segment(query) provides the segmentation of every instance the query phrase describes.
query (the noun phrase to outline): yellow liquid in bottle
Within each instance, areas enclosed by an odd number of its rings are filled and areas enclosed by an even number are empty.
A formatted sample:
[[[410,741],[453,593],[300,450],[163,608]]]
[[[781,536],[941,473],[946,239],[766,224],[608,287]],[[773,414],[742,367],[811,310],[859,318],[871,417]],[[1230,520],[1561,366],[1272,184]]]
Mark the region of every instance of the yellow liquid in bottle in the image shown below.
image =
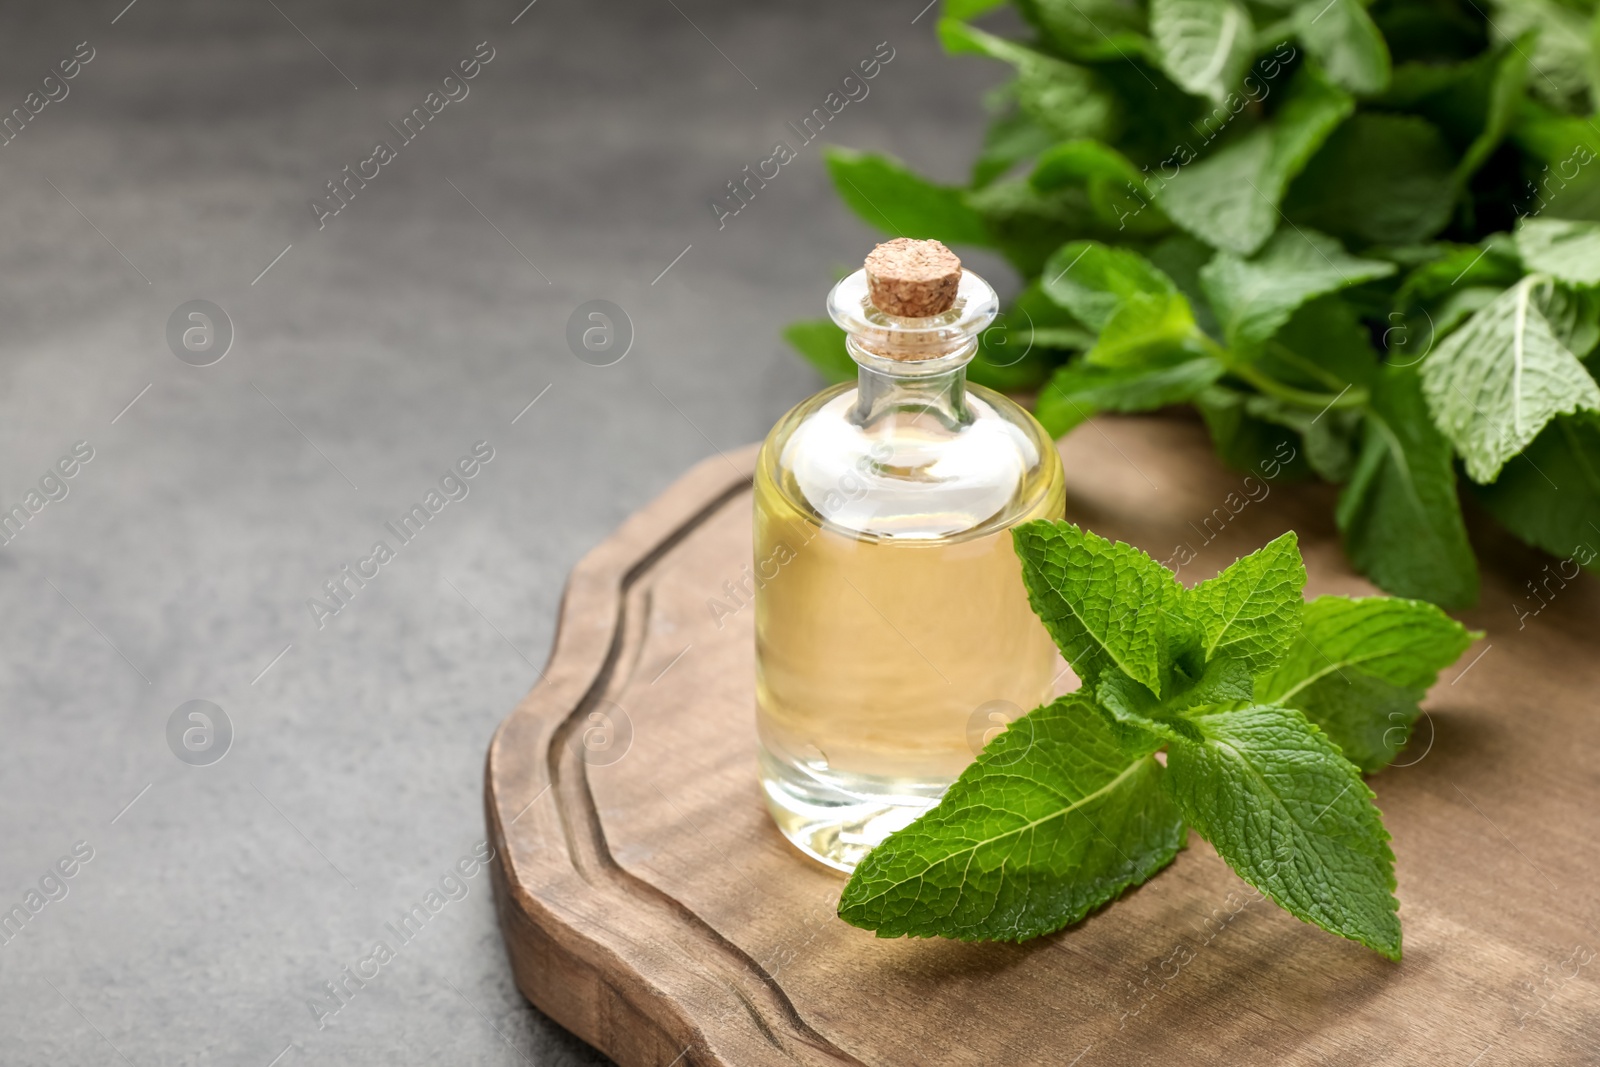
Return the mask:
[[[758,462],[754,488],[758,710],[764,781],[770,809],[781,828],[804,852],[848,871],[870,847],[930,807],[1000,726],[1048,699],[1060,664],[1054,645],[1028,603],[1009,527],[1024,520],[1062,516],[1063,472],[1052,442],[1011,400],[971,385],[966,398],[978,424],[958,456],[915,465],[953,437],[933,416],[902,415],[875,430],[883,440],[873,458],[809,471],[794,452],[851,440],[843,425],[855,390],[841,385],[797,409],[774,429]]]

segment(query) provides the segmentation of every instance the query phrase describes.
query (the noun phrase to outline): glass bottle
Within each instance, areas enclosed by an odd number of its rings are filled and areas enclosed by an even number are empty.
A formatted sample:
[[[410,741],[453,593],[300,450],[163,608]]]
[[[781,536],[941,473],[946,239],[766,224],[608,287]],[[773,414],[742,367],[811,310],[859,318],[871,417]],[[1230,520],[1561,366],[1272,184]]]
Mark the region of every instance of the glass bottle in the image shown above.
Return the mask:
[[[954,302],[937,314],[909,317],[887,314],[873,304],[874,279],[863,269],[838,282],[827,301],[831,318],[846,330],[859,378],[824,390],[788,412],[770,432],[758,457],[754,484],[758,722],[761,779],[769,808],[781,831],[803,852],[847,872],[877,843],[931,807],[998,727],[1047,700],[1060,662],[1052,642],[1028,604],[1009,527],[1032,518],[1060,518],[1064,509],[1062,465],[1050,436],[1027,411],[1003,395],[966,381],[966,368],[999,307],[994,290],[933,241],[914,244],[934,247],[954,264]]]

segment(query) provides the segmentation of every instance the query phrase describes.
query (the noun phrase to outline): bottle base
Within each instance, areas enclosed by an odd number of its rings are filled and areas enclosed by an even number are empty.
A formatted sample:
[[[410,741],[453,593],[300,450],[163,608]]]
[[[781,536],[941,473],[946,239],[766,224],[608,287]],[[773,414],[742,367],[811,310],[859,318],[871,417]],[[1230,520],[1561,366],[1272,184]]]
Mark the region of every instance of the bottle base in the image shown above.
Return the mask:
[[[896,782],[861,776],[842,776],[833,771],[823,774],[781,759],[762,747],[760,757],[762,787],[771,816],[783,835],[802,852],[825,865],[849,874],[871,849],[936,805],[948,783]]]

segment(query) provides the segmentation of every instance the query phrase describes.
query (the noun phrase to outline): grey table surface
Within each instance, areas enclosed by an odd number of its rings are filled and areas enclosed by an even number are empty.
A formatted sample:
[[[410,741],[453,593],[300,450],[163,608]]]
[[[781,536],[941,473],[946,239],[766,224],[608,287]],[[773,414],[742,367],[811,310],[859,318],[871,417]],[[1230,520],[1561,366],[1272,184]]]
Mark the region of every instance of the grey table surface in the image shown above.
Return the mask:
[[[549,646],[565,573],[586,550],[699,458],[755,439],[818,383],[777,337],[785,321],[817,315],[834,271],[858,262],[873,238],[832,196],[819,153],[822,141],[887,150],[944,179],[959,180],[982,134],[980,95],[1002,72],[939,53],[926,0],[761,4],[700,0],[393,2],[102,0],[8,6],[0,20],[0,115],[26,109],[0,154],[0,509],[25,509],[0,554],[0,914],[22,909],[0,933],[0,1062],[10,1064],[573,1064],[605,1061],[526,1004],[512,983],[484,874],[451,875],[483,838],[482,759],[493,729],[535,679]],[[567,346],[568,317],[593,298],[621,305],[635,332],[626,359],[601,368]],[[789,130],[883,41],[895,56],[817,142],[802,146]],[[386,531],[480,441],[494,454],[409,544]],[[783,138],[799,155],[721,228],[709,202]],[[310,204],[385,139],[395,156],[321,227]],[[410,143],[390,127],[437,90],[458,61],[493,55]],[[334,616],[308,606],[345,564],[357,568],[380,539],[396,551]],[[233,341],[216,363],[227,324],[192,335],[187,363],[168,345],[169,318],[199,298],[223,309]],[[442,904],[419,935],[401,944],[387,927],[434,890]],[[223,709],[211,732],[177,709],[194,699]],[[371,973],[378,940],[395,950],[363,984],[344,968]],[[172,718],[201,732],[169,744]],[[77,53],[76,77],[43,81]],[[329,981],[348,991],[322,1010]]]

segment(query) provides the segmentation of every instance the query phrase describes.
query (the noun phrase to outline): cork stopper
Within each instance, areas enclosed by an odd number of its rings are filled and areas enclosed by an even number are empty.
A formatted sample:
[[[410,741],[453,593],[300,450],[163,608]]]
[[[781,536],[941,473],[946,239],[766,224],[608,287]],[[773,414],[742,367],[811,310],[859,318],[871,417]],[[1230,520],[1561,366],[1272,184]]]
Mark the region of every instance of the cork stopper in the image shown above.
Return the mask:
[[[962,275],[960,259],[939,241],[898,238],[878,245],[867,257],[864,264],[871,304],[886,315],[911,318],[925,318],[941,314],[953,307]]]

